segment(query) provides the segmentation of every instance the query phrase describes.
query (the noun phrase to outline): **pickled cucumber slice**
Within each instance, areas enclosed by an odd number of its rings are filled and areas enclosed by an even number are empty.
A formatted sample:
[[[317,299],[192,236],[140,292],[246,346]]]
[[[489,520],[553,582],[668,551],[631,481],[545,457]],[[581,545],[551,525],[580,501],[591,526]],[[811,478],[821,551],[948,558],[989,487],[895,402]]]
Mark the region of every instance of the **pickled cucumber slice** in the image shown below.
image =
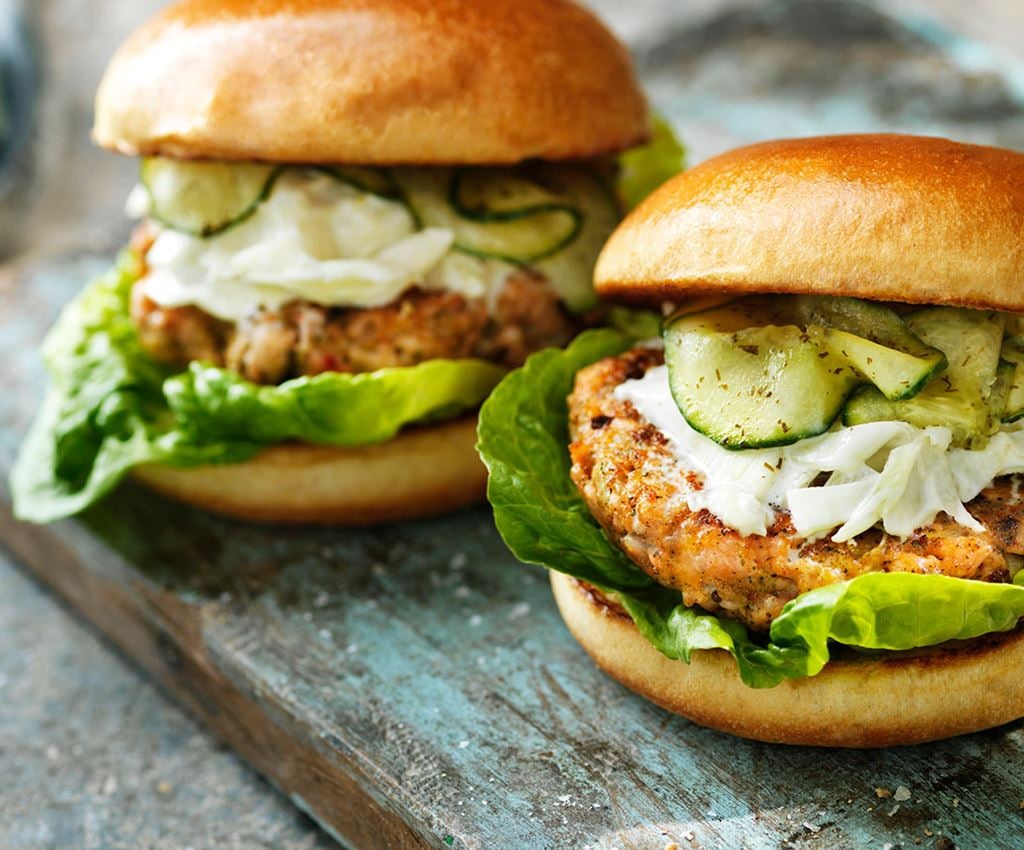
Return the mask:
[[[1006,314],[1005,338],[1019,345],[1024,346],[1024,314]]]
[[[531,263],[547,257],[563,248],[579,234],[582,219],[576,209],[530,181],[506,170],[492,169],[405,169],[396,170],[396,178],[408,203],[423,226],[448,228],[455,233],[455,248],[464,253],[487,259],[497,259],[518,264]]]
[[[673,396],[690,425],[726,447],[739,449],[783,445],[824,432],[838,417],[850,392],[868,381],[881,390],[881,397],[904,398],[919,391],[946,362],[941,352],[919,340],[895,313],[883,306],[844,299],[758,296],[699,312],[679,312],[666,323],[665,342]]]
[[[559,171],[566,196],[570,197],[581,218],[581,225],[577,236],[562,249],[533,265],[545,276],[568,307],[575,312],[583,312],[596,306],[598,299],[593,288],[593,274],[598,255],[623,216],[612,189],[605,181],[605,176],[595,169],[580,166],[571,168],[563,167]]]
[[[905,317],[907,325],[920,340],[944,352],[948,362],[947,370],[931,380],[914,398],[900,401],[887,400],[876,388],[866,387],[859,390],[849,400],[843,414],[844,424],[851,425],[874,421],[900,420],[919,427],[942,426],[952,430],[954,445],[975,449],[984,448],[991,434],[998,430],[1006,402],[992,396],[997,380],[1005,322],[1004,314],[947,307],[934,307],[918,311]]]
[[[394,177],[389,169],[357,166],[326,166],[318,169],[329,176],[358,190],[384,198],[392,200],[401,200],[401,191]]]
[[[845,297],[799,296],[794,301],[795,323],[803,327],[820,326],[828,329],[826,340],[830,351],[850,361],[861,374],[891,400],[900,400],[914,396],[936,375],[946,368],[947,360],[941,351],[922,342],[896,313],[883,305]]]
[[[831,353],[849,363],[887,398],[891,400],[902,400],[916,395],[946,364],[944,356],[938,352],[920,357],[889,347],[851,333],[830,328],[825,331],[825,344]]]
[[[827,351],[822,328],[809,332],[795,326],[748,327],[737,330],[720,330],[722,324],[729,324],[733,316],[710,316],[710,323],[697,314],[670,320],[664,333],[665,350],[673,398],[691,427],[728,449],[744,449],[786,445],[825,432],[839,416],[849,392],[862,380],[855,370]]]
[[[1009,376],[1008,386],[1001,416],[1003,422],[1013,422],[1024,417],[1024,347],[1010,339],[1004,338],[1001,354],[1001,359],[1012,371]]]
[[[214,236],[246,220],[268,196],[283,167],[264,164],[190,161],[152,157],[141,160],[140,179],[150,198],[150,217],[171,229],[202,238]]]
[[[395,178],[420,225],[444,227],[455,231],[455,249],[483,259],[495,259],[540,270],[569,308],[579,313],[591,308],[597,301],[592,284],[593,268],[601,248],[622,216],[599,170],[585,167],[533,163],[516,168],[396,169]]]

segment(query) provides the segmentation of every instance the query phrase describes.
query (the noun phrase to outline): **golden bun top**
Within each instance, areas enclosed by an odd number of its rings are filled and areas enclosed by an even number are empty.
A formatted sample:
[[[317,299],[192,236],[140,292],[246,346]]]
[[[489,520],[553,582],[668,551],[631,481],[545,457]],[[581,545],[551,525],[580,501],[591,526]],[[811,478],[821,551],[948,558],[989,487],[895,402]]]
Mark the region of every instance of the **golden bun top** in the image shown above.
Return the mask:
[[[594,275],[600,295],[643,303],[677,301],[702,296],[768,292],[840,295],[877,300],[951,305],[1005,311],[1024,311],[1024,154],[929,137],[890,135],[853,135],[775,141],[738,149],[707,161],[665,183],[626,218],[603,249]]]
[[[620,151],[647,139],[649,114],[626,50],[596,17],[570,0],[180,0],[134,33],[112,59],[97,94],[94,138],[101,146],[131,155],[290,162],[369,164],[508,164],[531,158],[554,160],[579,159]]]

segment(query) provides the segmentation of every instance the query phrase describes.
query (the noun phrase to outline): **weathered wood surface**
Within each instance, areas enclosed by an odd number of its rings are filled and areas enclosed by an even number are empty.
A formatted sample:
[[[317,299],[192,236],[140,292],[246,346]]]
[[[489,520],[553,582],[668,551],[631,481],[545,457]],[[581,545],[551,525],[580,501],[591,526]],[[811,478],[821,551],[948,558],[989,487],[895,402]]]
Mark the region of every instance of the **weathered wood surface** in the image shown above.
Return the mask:
[[[693,726],[644,703],[598,673],[563,629],[541,572],[518,567],[502,547],[483,508],[443,520],[362,532],[281,530],[220,521],[170,504],[129,485],[81,519],[42,529],[13,523],[0,485],[0,540],[187,706],[345,843],[358,847],[574,848],[765,847],[835,848],[941,846],[940,836],[963,848],[1024,847],[1024,731],[1020,724],[963,739],[906,750],[860,753],[778,748],[737,740]],[[824,130],[899,129],[938,132],[1024,148],[1024,74],[1015,64],[920,21],[905,27],[867,6],[798,0],[699,17],[639,38],[639,59],[656,101],[684,131],[698,159],[740,141]],[[0,275],[0,471],[5,479],[16,445],[40,397],[41,369],[31,351],[58,308],[105,260],[72,254],[22,264]],[[877,796],[878,789],[908,788],[910,799]]]

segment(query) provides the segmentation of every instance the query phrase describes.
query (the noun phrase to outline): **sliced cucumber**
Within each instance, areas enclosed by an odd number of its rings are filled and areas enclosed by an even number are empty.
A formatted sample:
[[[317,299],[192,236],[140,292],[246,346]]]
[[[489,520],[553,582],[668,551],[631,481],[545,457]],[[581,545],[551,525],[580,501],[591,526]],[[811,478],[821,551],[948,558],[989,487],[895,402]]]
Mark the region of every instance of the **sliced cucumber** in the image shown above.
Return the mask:
[[[577,237],[561,250],[534,265],[544,274],[560,297],[570,309],[579,313],[592,308],[599,302],[593,287],[593,272],[600,251],[620,222],[622,213],[617,201],[599,171],[580,166],[559,168],[560,182],[581,216],[581,227]]]
[[[880,305],[866,305],[847,298],[834,305],[828,299],[756,296],[698,312],[680,311],[667,322],[664,337],[673,395],[684,416],[693,427],[728,448],[738,449],[784,445],[824,432],[838,418],[851,391],[868,380],[897,399],[917,391],[946,363],[942,354],[913,335],[895,313]],[[882,341],[891,341],[901,348],[889,347]]]
[[[915,396],[946,364],[944,356],[938,351],[924,357],[919,357],[845,331],[830,328],[824,331],[825,344],[832,354],[850,364],[889,400],[900,400]]]
[[[895,312],[880,304],[845,297],[799,296],[794,299],[795,323],[803,327],[820,326],[829,329],[826,338],[829,350],[851,362],[861,374],[891,400],[900,400],[914,396],[937,374],[947,366],[947,360],[941,351],[922,342]]]
[[[539,201],[537,186],[507,171],[485,168],[479,177],[469,177],[465,170],[404,168],[396,171],[396,178],[408,203],[423,226],[448,228],[455,233],[455,249],[485,259],[497,259],[518,264],[535,262],[562,249],[577,236],[581,227],[581,217],[574,207],[558,202],[551,194],[545,194],[545,201]],[[455,204],[461,196],[460,185],[466,181],[474,184],[467,200],[479,204],[483,185],[483,195],[494,205],[468,207]]]
[[[1004,339],[1001,354],[1002,362],[1007,364],[1013,369],[1009,377],[1005,403],[1003,407],[1001,418],[1003,422],[1013,422],[1024,417],[1024,347],[1010,339]]]
[[[855,393],[844,410],[843,421],[848,425],[884,420],[902,420],[918,427],[943,426],[952,430],[954,445],[982,449],[999,426],[1004,401],[991,399],[997,379],[1005,320],[1004,314],[935,306],[905,316],[908,327],[922,341],[942,351],[948,360],[947,370],[934,378],[913,398],[900,401],[887,400],[876,388],[864,388]]]
[[[1015,313],[1007,313],[1006,315],[1005,337],[1015,343],[1024,346],[1024,315]]]
[[[978,412],[954,391],[938,390],[931,386],[927,387],[912,400],[896,402],[888,400],[874,387],[865,386],[860,388],[851,396],[843,412],[843,424],[849,426],[880,421],[903,421],[920,428],[940,425],[952,431],[954,446],[982,448],[988,438],[987,433],[981,442],[976,437],[981,426]]]
[[[728,307],[674,318],[666,325],[664,340],[672,394],[681,412],[692,427],[730,450],[786,445],[827,431],[842,410],[849,392],[862,380],[855,370],[827,351],[820,327],[809,332],[795,326],[746,327],[738,330],[722,328],[738,321],[737,312]]]
[[[575,214],[576,210],[563,185],[553,184],[552,179],[558,180],[558,170],[550,166],[533,164],[511,169],[487,168],[458,168],[451,176],[448,199],[453,209],[464,218],[481,222],[495,222],[516,221],[541,213],[557,211]]]
[[[913,312],[904,318],[913,333],[924,342],[942,351],[948,359],[948,374],[965,387],[980,393],[986,398],[994,380],[999,360],[1005,326],[1006,314],[949,307],[932,307]]]
[[[730,309],[718,311],[710,319],[719,331],[732,331],[754,326],[775,325],[792,325],[803,328],[821,327],[826,349],[845,363],[853,366],[862,377],[878,387],[887,398],[896,399],[911,397],[947,364],[942,352],[925,344],[914,335],[899,316],[885,306],[850,298],[814,296],[756,296],[732,303]]]
[[[150,198],[150,217],[171,229],[204,238],[218,234],[240,223],[252,215],[262,201],[266,199],[283,167],[264,164],[188,161],[152,157],[143,159],[140,168],[140,179]]]
[[[991,389],[989,400],[989,407],[995,423],[1003,422],[1007,413],[1011,390],[1013,388],[1016,369],[1013,363],[1001,358],[996,369],[996,377]]]
[[[495,259],[518,265],[531,266],[543,273],[569,308],[580,313],[592,307],[597,301],[592,284],[593,267],[601,248],[622,217],[601,173],[586,167],[533,163],[512,169],[483,168],[443,169],[396,169],[395,178],[420,225],[444,227],[454,230],[456,250],[484,259]]]
[[[401,191],[390,169],[355,166],[326,166],[317,169],[329,176],[358,190],[384,198],[392,200],[401,199]]]
[[[800,295],[792,298],[793,309],[802,326],[815,325],[840,329],[883,345],[923,357],[937,352],[915,336],[897,313],[883,304],[848,297]]]
[[[622,217],[599,164],[593,167],[533,163],[513,168],[375,168],[352,166],[323,166],[315,169],[359,190],[406,204],[419,227],[443,227],[455,232],[455,249],[476,257],[532,266],[544,273],[567,306],[578,313],[593,307],[597,300],[592,285],[592,271],[600,249]],[[247,219],[268,196],[285,167],[250,163],[200,162],[150,158],[142,162],[141,179],[150,197],[150,216],[167,227],[198,237],[211,237]]]

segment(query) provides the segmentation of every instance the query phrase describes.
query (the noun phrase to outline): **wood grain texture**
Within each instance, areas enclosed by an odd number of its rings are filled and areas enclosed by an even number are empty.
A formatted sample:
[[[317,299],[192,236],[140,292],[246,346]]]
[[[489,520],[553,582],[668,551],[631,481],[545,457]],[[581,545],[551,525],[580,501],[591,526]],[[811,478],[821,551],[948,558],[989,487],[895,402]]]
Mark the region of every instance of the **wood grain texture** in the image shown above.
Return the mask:
[[[0,761],[4,768],[4,783],[0,795],[0,846],[7,850],[184,850],[337,850],[337,845],[289,802],[171,700],[67,608],[26,575],[19,573],[8,554],[0,547],[0,693]]]
[[[663,713],[601,675],[563,629],[541,572],[514,564],[482,509],[441,520],[360,532],[268,529],[213,519],[128,486],[80,519],[41,529],[13,523],[0,484],[0,540],[319,822],[353,847],[568,848],[773,848],[936,847],[941,835],[965,850],[1024,846],[1024,728],[1020,724],[941,744],[877,753],[785,749],[729,738]],[[1024,113],[1017,74],[974,45],[941,31],[902,26],[867,4],[788,0],[721,8],[647,32],[638,52],[656,100],[686,134],[697,159],[740,143],[779,135],[842,130],[917,130],[1024,148]],[[94,256],[51,256],[0,273],[0,474],[5,480],[17,443],[39,401],[42,372],[32,350],[62,303],[107,261]],[[65,195],[122,191],[132,168],[124,163],[124,182],[65,182]],[[28,243],[38,245],[58,226],[63,244],[84,244],[58,215]],[[98,220],[104,242],[124,225],[111,215]],[[59,186],[50,184],[50,210],[61,208]],[[903,786],[910,799],[877,796]],[[118,203],[108,196],[99,207],[113,211]]]

